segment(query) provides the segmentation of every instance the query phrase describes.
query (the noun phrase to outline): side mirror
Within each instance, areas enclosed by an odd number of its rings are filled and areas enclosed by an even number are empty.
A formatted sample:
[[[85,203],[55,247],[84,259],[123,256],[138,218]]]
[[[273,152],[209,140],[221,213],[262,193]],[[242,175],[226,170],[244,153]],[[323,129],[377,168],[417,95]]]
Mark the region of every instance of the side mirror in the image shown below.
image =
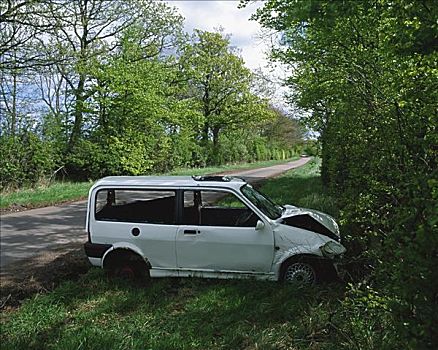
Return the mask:
[[[264,228],[265,224],[260,220],[258,220],[256,224],[255,230],[262,230]]]

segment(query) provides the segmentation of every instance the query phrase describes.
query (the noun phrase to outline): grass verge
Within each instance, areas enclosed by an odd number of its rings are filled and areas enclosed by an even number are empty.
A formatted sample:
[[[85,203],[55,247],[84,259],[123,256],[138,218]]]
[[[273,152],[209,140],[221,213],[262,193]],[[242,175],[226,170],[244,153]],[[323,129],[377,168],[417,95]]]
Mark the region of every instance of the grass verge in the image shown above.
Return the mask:
[[[101,269],[93,268],[76,280],[63,282],[52,292],[38,294],[24,302],[18,310],[2,312],[0,341],[3,349],[93,349],[97,348],[112,349],[329,349],[350,348],[355,345],[348,334],[340,329],[332,320],[337,317],[344,293],[344,287],[340,284],[298,290],[291,286],[278,283],[247,280],[166,279],[154,279],[145,286],[136,286],[118,281],[109,281]],[[321,209],[330,204],[330,198],[322,194],[317,161],[312,161],[300,169],[288,172],[283,176],[267,181],[261,190],[278,202],[295,204],[312,203]]]
[[[34,188],[22,189],[12,192],[5,192],[1,193],[0,202],[0,209],[3,211],[15,211],[58,204],[64,202],[79,200],[87,198],[89,188],[92,186],[92,182],[59,182],[54,183],[49,186],[38,186]],[[286,162],[286,160],[276,161],[268,161],[230,165],[226,165],[214,167],[183,169],[177,169],[165,175],[193,175],[197,174],[202,175],[204,174],[226,172],[236,170],[244,170],[280,164]]]
[[[331,330],[329,324],[330,315],[335,311],[342,291],[338,288],[321,290],[315,289],[297,290],[289,286],[270,282],[186,279],[156,279],[147,287],[129,286],[121,282],[109,282],[99,270],[93,269],[77,282],[66,282],[51,293],[37,296],[23,305],[18,312],[4,317],[1,329],[2,349],[170,349],[288,349],[311,348],[318,349],[336,340],[329,336]]]
[[[21,189],[17,191],[1,194],[0,208],[4,211],[19,211],[25,209],[48,206],[70,201],[85,199],[92,184],[92,182],[56,182],[48,186],[40,186],[33,188]]]

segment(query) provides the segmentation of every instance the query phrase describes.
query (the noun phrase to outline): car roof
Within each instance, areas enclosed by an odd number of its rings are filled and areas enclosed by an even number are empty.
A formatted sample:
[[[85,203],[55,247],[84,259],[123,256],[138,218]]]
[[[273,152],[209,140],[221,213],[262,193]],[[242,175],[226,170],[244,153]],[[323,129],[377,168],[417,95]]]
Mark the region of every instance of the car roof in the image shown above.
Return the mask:
[[[247,183],[243,179],[234,177],[222,176],[109,176],[111,177],[106,177],[99,180],[93,185],[93,188],[104,186],[105,187],[165,187],[223,187],[237,189]]]

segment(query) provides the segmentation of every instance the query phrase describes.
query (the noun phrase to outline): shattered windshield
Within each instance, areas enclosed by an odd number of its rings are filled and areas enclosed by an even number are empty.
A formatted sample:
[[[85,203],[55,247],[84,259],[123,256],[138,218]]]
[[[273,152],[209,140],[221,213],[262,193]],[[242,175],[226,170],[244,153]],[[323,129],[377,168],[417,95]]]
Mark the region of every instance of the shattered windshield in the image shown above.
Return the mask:
[[[247,185],[242,186],[241,191],[245,196],[248,199],[259,209],[266,215],[271,219],[276,219],[282,216],[282,208],[279,206],[273,203],[273,201],[268,198],[247,184]]]

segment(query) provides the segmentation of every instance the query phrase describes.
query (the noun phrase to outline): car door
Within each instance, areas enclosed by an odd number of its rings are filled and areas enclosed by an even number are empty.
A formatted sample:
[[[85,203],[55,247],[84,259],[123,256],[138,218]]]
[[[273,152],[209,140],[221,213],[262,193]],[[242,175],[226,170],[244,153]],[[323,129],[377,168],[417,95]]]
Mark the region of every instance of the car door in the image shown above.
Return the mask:
[[[255,225],[260,218],[237,197],[232,192],[224,190],[185,190],[181,197],[184,201],[182,213],[182,220],[177,232],[176,243],[177,264],[179,268],[195,270],[254,272],[270,272],[272,263],[274,250],[273,233],[269,225],[265,224],[263,228],[256,230]]]
[[[167,189],[103,189],[98,191],[96,196],[95,219],[92,223],[93,243],[107,243],[127,248],[134,247],[141,251],[143,256],[147,258],[153,267],[164,268],[176,268],[175,239],[177,230],[176,217],[176,191]]]

